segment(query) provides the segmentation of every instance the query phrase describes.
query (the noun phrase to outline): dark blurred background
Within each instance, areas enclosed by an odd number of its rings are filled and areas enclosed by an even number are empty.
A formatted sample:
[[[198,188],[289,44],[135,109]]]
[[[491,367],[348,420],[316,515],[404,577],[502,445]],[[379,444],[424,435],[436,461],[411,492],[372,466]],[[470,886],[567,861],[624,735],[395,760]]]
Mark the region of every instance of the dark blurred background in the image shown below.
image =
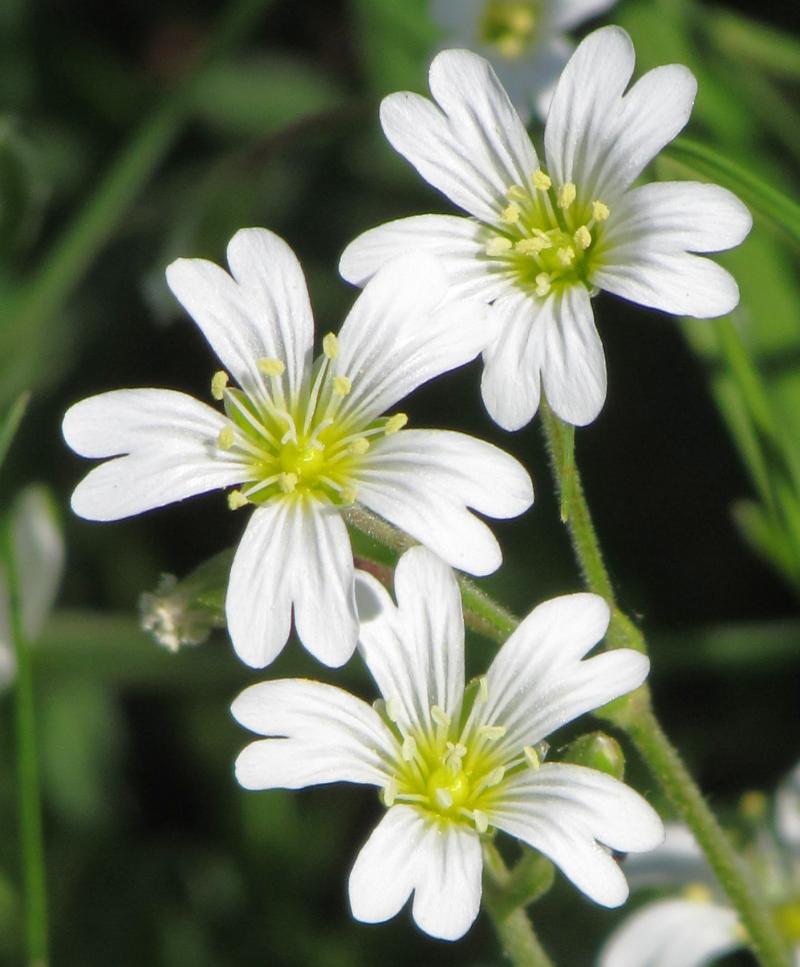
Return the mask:
[[[251,1],[252,23],[207,66],[197,66],[232,3],[2,1],[0,18],[0,409],[26,386],[34,396],[0,481],[3,502],[30,480],[46,481],[58,500],[69,550],[60,604],[37,651],[36,670],[54,964],[328,967],[500,963],[493,940],[482,922],[457,946],[422,938],[405,914],[384,927],[353,923],[345,899],[348,866],[381,810],[370,789],[338,786],[297,793],[243,793],[232,779],[232,761],[247,738],[231,721],[227,707],[241,686],[258,678],[236,660],[223,634],[172,657],[137,629],[137,600],[165,571],[181,575],[238,538],[243,522],[216,494],[112,525],[90,524],[69,515],[68,494],[87,466],[64,447],[58,426],[66,405],[91,393],[123,386],[166,386],[206,398],[215,360],[164,284],[163,269],[178,254],[223,260],[226,241],[242,225],[266,225],[287,239],[305,267],[320,334],[338,328],[355,295],[336,272],[339,253],[356,234],[389,218],[450,208],[385,143],[376,118],[380,96],[402,87],[424,91],[427,63],[442,38],[423,0]],[[609,396],[599,420],[577,434],[578,461],[621,604],[641,622],[652,644],[652,681],[659,713],[715,804],[730,809],[745,788],[770,788],[799,757],[797,587],[745,541],[734,509],[759,497],[724,400],[724,362],[699,328],[601,295],[595,307],[609,366]],[[608,14],[633,34],[641,70],[676,59],[691,65],[701,82],[690,135],[790,192],[797,163],[796,76],[741,48],[755,17],[775,41],[795,28],[793,5],[627,0]],[[521,614],[543,599],[581,585],[558,513],[537,424],[509,437],[492,424],[481,407],[478,363],[422,389],[407,405],[413,423],[465,430],[510,450],[533,471],[538,502],[525,519],[496,525],[507,563],[486,587]],[[800,322],[795,252],[759,217],[751,241],[727,262],[741,280],[745,339],[781,420],[791,433],[800,417]],[[22,962],[10,693],[0,695],[0,964]],[[615,919],[561,884],[537,911],[537,926],[559,962],[583,967]],[[328,677],[372,697],[371,686],[357,663],[336,674],[317,668],[292,644],[269,674]],[[631,753],[630,776],[641,790],[656,794]],[[474,664],[485,668],[493,647],[475,641]]]

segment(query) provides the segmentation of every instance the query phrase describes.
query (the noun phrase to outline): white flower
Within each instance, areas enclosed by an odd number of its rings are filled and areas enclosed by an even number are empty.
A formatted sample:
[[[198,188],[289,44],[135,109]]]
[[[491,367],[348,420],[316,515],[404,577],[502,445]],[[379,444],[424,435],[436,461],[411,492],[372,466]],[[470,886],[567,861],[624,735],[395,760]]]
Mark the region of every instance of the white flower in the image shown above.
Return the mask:
[[[33,484],[20,493],[11,507],[11,523],[17,580],[20,588],[22,628],[28,642],[34,642],[39,636],[55,600],[63,573],[65,552],[62,536],[50,497],[43,487]],[[15,676],[16,663],[12,642],[9,591],[4,568],[0,562],[0,689],[11,682]]]
[[[307,648],[325,664],[340,665],[352,654],[357,638],[352,554],[341,511],[358,500],[463,570],[482,575],[497,569],[502,557],[491,531],[466,508],[494,517],[514,517],[529,507],[533,498],[529,475],[517,461],[491,445],[453,431],[403,430],[405,415],[380,415],[423,382],[474,357],[485,345],[491,322],[483,306],[445,300],[448,279],[430,256],[401,259],[378,273],[353,306],[337,338],[331,333],[323,341],[324,353],[312,364],[313,320],[301,266],[285,242],[265,229],[246,229],[233,236],[227,252],[232,275],[205,259],[179,259],[166,270],[170,288],[191,314],[239,388],[229,386],[226,371],[215,374],[211,393],[224,403],[224,414],[182,393],[156,389],[117,390],[76,403],[64,417],[63,431],[69,446],[86,457],[117,457],[92,470],[73,492],[72,507],[80,516],[94,520],[118,519],[216,488],[238,486],[228,497],[230,507],[256,506],[234,558],[226,601],[228,627],[236,651],[245,662],[259,668],[273,660],[288,639],[293,615],[297,634]]]
[[[540,116],[545,118],[557,79],[575,47],[565,34],[582,23],[603,13],[615,4],[617,0],[432,0],[431,9],[432,17],[447,33],[447,47],[462,46],[477,50],[491,62],[521,117],[527,121],[533,105]]]
[[[396,915],[414,892],[413,915],[419,927],[433,936],[454,940],[465,933],[477,915],[481,896],[481,835],[492,829],[503,830],[544,853],[592,900],[613,907],[627,898],[626,880],[608,850],[648,850],[659,843],[664,832],[658,816],[636,792],[606,774],[573,764],[541,762],[536,746],[558,727],[640,685],[648,671],[648,659],[632,650],[619,650],[580,660],[605,634],[610,614],[604,600],[592,594],[577,594],[548,601],[532,611],[499,651],[486,676],[465,689],[463,616],[458,586],[450,569],[424,548],[412,548],[400,559],[394,579],[398,606],[374,577],[358,572],[359,648],[383,697],[374,707],[338,688],[308,680],[273,681],[248,687],[235,701],[231,711],[241,724],[267,737],[246,747],[235,764],[238,781],[248,789],[291,788],[340,781],[379,786],[387,811],[358,856],[348,882],[353,916],[365,922],[381,922]]]
[[[632,888],[665,887],[680,888],[681,893],[647,903],[625,919],[608,940],[599,957],[599,967],[704,967],[733,950],[747,945],[747,935],[717,884],[712,872],[690,831],[680,824],[668,824],[664,844],[646,857],[630,857],[624,866]],[[777,791],[773,826],[766,822],[766,815],[756,819],[756,834],[743,852],[743,858],[764,891],[778,927],[792,949],[794,963],[800,967],[800,790],[800,768],[799,764]]]
[[[688,182],[666,182],[630,187],[648,163],[688,122],[697,82],[687,68],[672,64],[649,71],[624,95],[633,72],[634,52],[628,33],[614,26],[594,31],[578,47],[559,80],[547,120],[543,164],[496,76],[486,60],[465,50],[444,51],[433,60],[429,84],[436,103],[408,92],[389,95],[381,106],[382,125],[390,143],[414,165],[422,176],[473,217],[423,215],[394,221],[362,234],[344,251],[339,271],[350,281],[361,285],[387,260],[409,250],[439,254],[452,276],[454,297],[472,296],[493,304],[500,317],[498,338],[484,351],[483,398],[492,417],[504,428],[514,430],[530,421],[538,408],[541,385],[554,412],[566,422],[584,426],[598,415],[607,393],[604,353],[594,322],[590,297],[601,288],[643,305],[682,315],[712,317],[732,311],[740,298],[734,279],[716,263],[691,253],[720,251],[738,244],[751,228],[750,214],[734,195],[718,186]]]

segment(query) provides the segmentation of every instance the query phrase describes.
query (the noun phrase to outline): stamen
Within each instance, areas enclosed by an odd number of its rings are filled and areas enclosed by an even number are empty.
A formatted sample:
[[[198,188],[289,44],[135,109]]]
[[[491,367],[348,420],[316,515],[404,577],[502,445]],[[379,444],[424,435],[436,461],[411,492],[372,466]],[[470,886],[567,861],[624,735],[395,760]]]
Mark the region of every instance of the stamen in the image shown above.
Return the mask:
[[[710,903],[713,897],[710,888],[702,883],[688,883],[683,890],[683,896],[689,901],[695,903]]]
[[[515,246],[515,250],[522,255],[534,256],[546,249],[552,247],[551,241],[546,238],[537,237],[525,238],[518,241]]]
[[[323,354],[330,360],[336,360],[339,351],[338,340],[335,334],[331,332],[327,334],[323,339]]]
[[[346,397],[352,391],[352,382],[346,375],[338,375],[333,378],[333,385],[334,393],[342,397]]]
[[[226,425],[219,433],[217,439],[218,446],[224,450],[228,450],[233,446],[234,440],[234,431],[232,426]]]
[[[528,764],[533,770],[537,770],[540,768],[541,762],[540,758],[535,748],[531,746],[526,746],[522,748]]]
[[[280,359],[274,358],[260,358],[257,362],[257,367],[262,374],[272,377],[278,377],[282,376],[286,369],[285,365]]]
[[[536,288],[535,291],[537,296],[544,297],[549,293],[552,283],[551,277],[546,273],[543,272],[538,274],[535,279]]]
[[[499,784],[503,781],[506,769],[502,766],[498,766],[485,777],[485,785],[487,788],[495,786]]]
[[[451,720],[449,715],[438,705],[433,705],[430,710],[432,719],[436,725],[445,729],[449,728],[450,722]]]
[[[511,251],[513,244],[510,239],[504,236],[494,236],[487,244],[485,248],[486,254],[490,256],[498,256],[506,254]]]
[[[610,216],[610,210],[606,204],[599,200],[594,200],[592,203],[592,216],[595,221],[600,222],[605,221]]]
[[[479,677],[479,691],[478,693],[480,701],[485,705],[488,701],[489,696],[488,689],[488,683],[486,675]]]
[[[351,505],[356,502],[358,494],[357,488],[353,486],[345,487],[340,490],[340,498],[343,504]]]
[[[396,723],[399,716],[400,707],[397,699],[391,698],[386,703],[386,713],[389,720]]]
[[[237,489],[230,492],[227,496],[228,508],[233,511],[243,507],[249,503],[248,498],[239,490]]]
[[[410,734],[404,738],[401,752],[403,759],[408,762],[414,759],[417,753],[417,744],[415,739]]]
[[[499,725],[481,725],[478,730],[478,734],[491,741],[504,737],[507,731],[506,727]]]
[[[575,261],[575,250],[570,246],[564,246],[566,247],[559,248],[556,253],[559,260],[564,266],[569,266]]]
[[[515,224],[520,220],[521,214],[521,208],[513,202],[501,211],[501,220],[507,224]]]
[[[435,791],[435,798],[437,803],[442,810],[447,810],[451,808],[454,800],[452,794],[447,790],[443,788],[437,788]]]
[[[535,188],[541,191],[546,191],[550,189],[552,185],[551,178],[540,168],[535,171],[531,177],[531,181]]]
[[[384,426],[384,431],[386,435],[392,435],[405,427],[408,422],[408,416],[404,413],[397,413],[389,418]]]
[[[396,779],[392,777],[387,782],[382,791],[384,804],[389,809],[394,803],[396,799],[398,791],[398,785]]]
[[[288,494],[295,491],[298,481],[298,475],[292,472],[284,472],[279,475],[278,480],[279,485],[284,494]]]
[[[359,437],[352,442],[349,446],[349,450],[351,454],[359,456],[364,454],[369,450],[370,446],[369,440],[364,437]]]
[[[517,184],[513,184],[506,190],[506,195],[510,201],[525,201],[529,196],[525,188]]]
[[[563,210],[567,210],[575,200],[577,193],[576,185],[571,182],[566,182],[559,188],[557,196],[557,206]]]
[[[575,243],[579,249],[584,250],[588,249],[592,242],[592,236],[586,225],[581,225],[576,231],[573,236]]]
[[[211,394],[214,399],[220,401],[224,398],[224,393],[229,381],[229,377],[227,372],[220,370],[215,373],[211,382]]]
[[[472,817],[477,831],[481,834],[486,833],[488,826],[488,818],[485,813],[478,809],[474,809],[472,813]]]

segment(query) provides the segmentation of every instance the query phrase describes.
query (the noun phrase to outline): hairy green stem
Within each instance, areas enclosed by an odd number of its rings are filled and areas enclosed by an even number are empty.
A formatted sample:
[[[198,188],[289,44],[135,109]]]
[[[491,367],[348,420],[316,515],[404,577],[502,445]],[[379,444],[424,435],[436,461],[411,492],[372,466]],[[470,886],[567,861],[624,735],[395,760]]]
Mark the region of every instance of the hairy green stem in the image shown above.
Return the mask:
[[[2,390],[9,395],[35,382],[39,361],[50,340],[48,324],[80,283],[94,258],[115,230],[121,218],[160,164],[192,111],[195,88],[204,71],[227,53],[247,35],[272,0],[238,0],[228,6],[212,34],[210,41],[187,77],[172,91],[166,95],[150,117],[146,119],[59,238],[39,269],[13,301],[6,328],[7,339],[0,339],[0,352],[14,351],[16,358],[12,383]],[[20,353],[19,332],[25,332],[24,353]]]
[[[45,866],[39,785],[32,675],[30,653],[23,626],[21,596],[14,545],[12,521],[7,520],[2,529],[3,557],[8,588],[10,627],[17,663],[15,698],[15,713],[20,840],[24,895],[24,914],[27,956],[30,967],[46,967],[48,960],[48,937]]]
[[[523,907],[508,901],[507,892],[512,886],[514,874],[509,871],[493,843],[484,843],[484,907],[492,922],[505,954],[515,967],[553,967],[553,962],[542,946]]]
[[[765,903],[752,878],[742,866],[730,841],[722,829],[680,756],[664,733],[652,709],[648,690],[644,685],[629,696],[617,701],[603,711],[608,718],[626,731],[651,772],[680,816],[690,827],[730,901],[737,910],[750,938],[753,949],[765,967],[790,967],[789,954]],[[588,588],[604,597],[612,608],[612,624],[607,643],[609,647],[619,647],[624,634],[646,652],[645,641],[640,631],[618,608],[581,482],[577,465],[573,462],[569,484],[569,505],[566,521],[574,551]],[[563,492],[564,441],[568,438],[561,423],[543,400],[541,416],[554,479],[559,493]]]

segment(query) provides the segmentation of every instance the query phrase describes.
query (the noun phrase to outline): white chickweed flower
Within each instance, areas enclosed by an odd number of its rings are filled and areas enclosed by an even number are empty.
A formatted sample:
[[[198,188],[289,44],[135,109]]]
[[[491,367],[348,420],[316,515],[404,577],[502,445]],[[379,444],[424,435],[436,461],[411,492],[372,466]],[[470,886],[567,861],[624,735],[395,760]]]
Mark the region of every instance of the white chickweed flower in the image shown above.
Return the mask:
[[[140,621],[142,629],[150,633],[157,643],[171,652],[176,653],[184,646],[196,646],[206,642],[217,623],[210,609],[197,605],[190,595],[181,589],[175,575],[163,574],[155,591],[141,593],[139,600]]]
[[[557,79],[575,47],[565,34],[584,22],[603,13],[615,4],[616,0],[432,0],[431,9],[432,17],[447,33],[447,47],[463,46],[476,50],[491,62],[521,117],[527,120],[533,104],[541,117],[545,117]]]
[[[644,904],[620,924],[601,951],[598,967],[706,967],[733,950],[748,945],[747,933],[728,903],[689,828],[678,824],[667,824],[664,843],[646,857],[630,856],[625,866],[633,890],[657,887],[671,888],[672,894]],[[776,791],[774,815],[770,817],[766,797],[759,793],[749,793],[742,800],[742,810],[755,833],[741,850],[742,858],[767,900],[776,926],[792,951],[793,963],[800,967],[800,763]]]
[[[425,215],[398,220],[364,233],[345,249],[339,270],[347,280],[362,285],[385,261],[407,251],[435,253],[442,258],[453,280],[453,296],[482,298],[500,316],[498,338],[484,351],[483,397],[489,413],[504,429],[515,430],[529,422],[537,410],[542,386],[554,413],[571,424],[584,425],[596,418],[606,397],[606,363],[593,317],[591,297],[602,289],[649,307],[701,318],[723,315],[737,306],[739,295],[735,280],[715,262],[692,253],[716,252],[740,244],[752,225],[748,211],[732,193],[716,185],[672,181],[631,187],[644,168],[687,123],[696,93],[695,76],[680,64],[650,70],[625,93],[634,69],[634,50],[628,34],[618,27],[606,27],[592,33],[579,46],[560,77],[548,115],[542,161],[492,68],[482,57],[464,50],[442,51],[430,66],[430,87],[435,102],[408,92],[392,94],[382,102],[381,119],[387,139],[432,184],[472,217]]]
[[[606,632],[610,612],[602,598],[591,594],[564,596],[539,605],[519,626],[498,653],[485,677],[465,690],[464,629],[460,593],[452,571],[429,550],[417,546],[402,556],[395,573],[396,604],[377,580],[359,571],[357,584],[360,625],[359,649],[383,697],[374,707],[336,687],[309,680],[279,680],[251,686],[236,699],[231,710],[240,724],[267,737],[244,748],[236,763],[237,780],[247,789],[292,788],[341,781],[378,786],[387,811],[354,862],[348,886],[353,916],[365,922],[383,922],[398,913],[413,892],[413,916],[420,928],[433,936],[453,940],[463,936],[477,915],[481,896],[481,835],[502,829],[545,854],[588,896],[606,907],[621,904],[627,896],[627,882],[609,850],[649,850],[660,842],[664,832],[657,814],[635,791],[604,773],[573,764],[542,762],[536,748],[554,730],[640,685],[649,670],[646,657],[631,650],[617,650],[581,660]]]
[[[530,478],[518,461],[491,445],[453,431],[405,430],[405,414],[382,415],[420,384],[477,356],[491,335],[491,313],[477,303],[448,300],[447,275],[430,255],[400,259],[377,274],[355,303],[339,334],[324,337],[322,356],[313,361],[313,318],[299,261],[282,239],[263,228],[238,231],[227,248],[231,273],[202,259],[179,259],[166,269],[169,286],[197,323],[225,367],[211,381],[211,395],[225,406],[223,413],[184,394],[160,389],[116,390],[83,400],[69,409],[62,424],[66,442],[82,456],[111,459],[91,471],[73,492],[72,509],[87,520],[115,520],[217,488],[235,487],[227,496],[231,510],[251,505],[255,508],[233,561],[226,601],[227,624],[237,654],[248,664],[260,668],[275,659],[289,636],[292,618],[302,643],[325,664],[340,665],[352,655],[357,636],[352,554],[342,512],[356,500],[432,548],[452,565],[474,574],[489,574],[499,566],[502,554],[492,533],[467,507],[492,517],[514,517],[529,507],[533,498]]]

